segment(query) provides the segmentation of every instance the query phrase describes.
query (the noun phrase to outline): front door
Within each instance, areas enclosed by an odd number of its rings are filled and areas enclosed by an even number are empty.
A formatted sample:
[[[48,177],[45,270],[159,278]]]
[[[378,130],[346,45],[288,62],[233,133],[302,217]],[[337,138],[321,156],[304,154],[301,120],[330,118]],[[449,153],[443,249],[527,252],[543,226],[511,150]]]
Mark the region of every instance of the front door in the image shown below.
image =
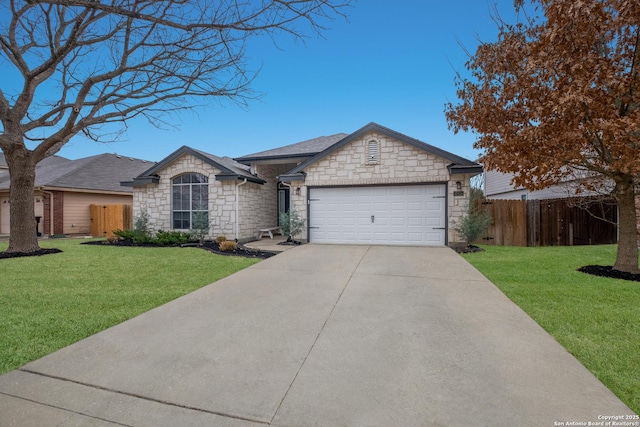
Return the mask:
[[[280,226],[280,215],[283,213],[288,213],[290,206],[290,188],[280,185],[279,184],[278,193],[278,218],[277,222]]]

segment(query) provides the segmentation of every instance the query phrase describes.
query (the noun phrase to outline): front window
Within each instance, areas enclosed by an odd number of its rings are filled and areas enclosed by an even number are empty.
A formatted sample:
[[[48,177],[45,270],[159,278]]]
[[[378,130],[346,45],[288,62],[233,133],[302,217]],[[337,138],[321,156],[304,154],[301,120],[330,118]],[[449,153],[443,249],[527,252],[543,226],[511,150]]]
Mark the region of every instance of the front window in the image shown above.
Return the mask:
[[[194,214],[198,212],[204,212],[208,213],[208,177],[204,175],[196,173],[191,173],[178,176],[173,179],[172,187],[173,207],[172,211],[173,219],[173,229],[192,229],[194,218]]]

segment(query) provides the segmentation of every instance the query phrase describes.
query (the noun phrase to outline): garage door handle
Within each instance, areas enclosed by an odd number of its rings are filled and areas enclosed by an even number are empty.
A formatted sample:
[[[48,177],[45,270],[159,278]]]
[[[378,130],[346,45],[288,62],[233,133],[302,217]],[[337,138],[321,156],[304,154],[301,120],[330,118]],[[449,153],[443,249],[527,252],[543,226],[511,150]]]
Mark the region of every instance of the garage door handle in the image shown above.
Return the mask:
[[[435,229],[440,230],[444,230],[447,228],[443,227],[434,227],[431,229],[437,230]]]
[[[375,216],[373,215],[371,215],[371,223],[374,223],[374,220]]]

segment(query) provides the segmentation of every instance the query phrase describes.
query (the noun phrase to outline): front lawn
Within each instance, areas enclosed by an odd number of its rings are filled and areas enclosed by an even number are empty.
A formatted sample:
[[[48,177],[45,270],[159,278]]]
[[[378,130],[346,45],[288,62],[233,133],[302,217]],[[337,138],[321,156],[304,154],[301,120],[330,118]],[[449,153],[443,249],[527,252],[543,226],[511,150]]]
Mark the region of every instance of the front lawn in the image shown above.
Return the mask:
[[[575,271],[579,267],[592,264],[613,265],[617,248],[614,244],[598,246],[542,247],[530,248],[520,247],[484,246],[485,252],[465,254],[464,258],[472,264],[547,331],[636,413],[640,413],[640,282],[598,277]]]
[[[198,248],[150,248],[82,245],[83,239],[41,240],[41,248],[60,248],[63,253],[32,257],[0,259],[0,375],[52,352],[229,275],[260,261],[239,257],[216,255]],[[6,250],[7,243],[0,241],[0,251]]]

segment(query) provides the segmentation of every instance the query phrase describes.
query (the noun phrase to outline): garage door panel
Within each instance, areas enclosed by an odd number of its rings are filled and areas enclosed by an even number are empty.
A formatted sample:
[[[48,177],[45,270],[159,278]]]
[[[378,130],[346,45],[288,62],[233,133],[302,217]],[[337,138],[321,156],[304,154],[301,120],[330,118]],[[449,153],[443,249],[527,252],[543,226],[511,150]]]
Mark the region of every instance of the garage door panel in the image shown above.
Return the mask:
[[[311,188],[309,194],[310,199],[309,210],[310,239],[312,242],[365,244],[369,243],[425,245],[443,245],[446,220],[446,186],[441,184],[435,185],[424,185],[365,187]]]

